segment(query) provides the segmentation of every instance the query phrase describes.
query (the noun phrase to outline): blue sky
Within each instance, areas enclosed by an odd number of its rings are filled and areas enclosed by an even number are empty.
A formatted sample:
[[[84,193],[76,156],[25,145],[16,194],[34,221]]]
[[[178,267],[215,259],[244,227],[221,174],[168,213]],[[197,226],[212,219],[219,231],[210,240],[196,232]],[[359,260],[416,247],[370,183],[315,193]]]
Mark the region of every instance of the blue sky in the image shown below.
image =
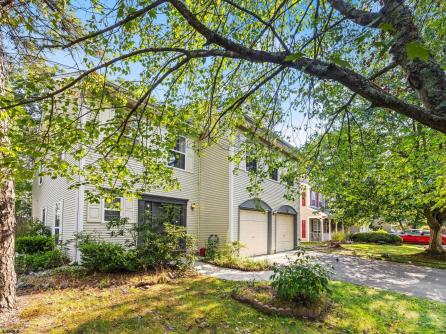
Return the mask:
[[[285,101],[282,106],[282,109],[288,111],[290,115],[290,119],[288,124],[282,124],[278,126],[277,130],[283,133],[283,136],[293,145],[300,146],[306,142],[308,135],[316,131],[316,120],[311,120],[301,112],[298,110],[290,110],[291,106],[289,101]],[[50,55],[49,59],[51,63],[64,69],[65,72],[71,72],[79,70],[84,70],[87,68],[83,65],[82,56],[78,55],[74,57],[69,53],[65,51],[58,51]],[[143,69],[140,64],[135,63],[131,65],[131,73],[124,77],[119,78],[130,81],[139,80],[139,74]],[[78,12],[79,16],[82,19],[86,20],[85,13]],[[154,93],[155,97],[160,97],[159,91]],[[290,128],[289,123],[293,124]]]

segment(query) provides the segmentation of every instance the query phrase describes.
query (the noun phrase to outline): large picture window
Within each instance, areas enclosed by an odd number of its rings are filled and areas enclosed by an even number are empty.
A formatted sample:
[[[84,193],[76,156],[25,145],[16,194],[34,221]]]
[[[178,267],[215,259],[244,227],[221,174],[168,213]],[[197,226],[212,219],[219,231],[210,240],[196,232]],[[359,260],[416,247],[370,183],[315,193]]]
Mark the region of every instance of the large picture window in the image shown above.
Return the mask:
[[[176,141],[176,143],[175,147],[171,150],[170,149],[170,154],[168,164],[169,166],[181,169],[185,169],[185,165],[186,143],[186,139],[183,137],[178,137]]]
[[[104,201],[104,221],[107,222],[120,219],[121,213],[121,200],[120,198],[116,198],[111,201]]]

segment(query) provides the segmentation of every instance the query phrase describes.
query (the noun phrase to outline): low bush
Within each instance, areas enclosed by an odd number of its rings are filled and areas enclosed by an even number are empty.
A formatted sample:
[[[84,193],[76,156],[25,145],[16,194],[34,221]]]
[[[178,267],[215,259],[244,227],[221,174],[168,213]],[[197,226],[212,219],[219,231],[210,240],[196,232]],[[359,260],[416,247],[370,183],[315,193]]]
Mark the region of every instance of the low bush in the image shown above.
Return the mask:
[[[104,241],[98,242],[89,240],[87,241],[80,242],[79,248],[81,252],[82,265],[89,271],[106,272],[113,272],[132,271],[136,270],[136,255],[134,250],[127,250],[123,245]]]
[[[271,263],[266,259],[262,260],[253,260],[249,258],[237,257],[217,257],[216,259],[208,261],[210,263],[220,267],[236,269],[244,271],[257,271],[270,270],[272,267]]]
[[[145,224],[144,226],[128,230],[124,221],[121,222],[115,221],[111,227],[115,229],[110,236],[125,235],[130,235],[135,236],[135,240],[125,246],[121,244],[97,240],[90,235],[79,235],[78,238],[80,247],[82,264],[88,271],[109,272],[141,271],[155,268],[170,267],[181,271],[191,268],[195,261],[195,242],[193,237],[187,234],[185,227],[173,225],[168,223],[160,225],[156,224]]]
[[[343,232],[334,232],[336,233],[332,233],[331,240],[334,242],[343,242],[347,240],[348,238],[347,234]]]
[[[28,221],[24,221],[17,225],[17,229],[16,234],[17,237],[22,236],[31,236],[42,235],[51,236],[51,229],[38,220],[32,220]]]
[[[276,291],[278,298],[285,300],[294,302],[305,305],[310,305],[319,302],[322,297],[331,293],[329,284],[330,278],[330,271],[325,268],[322,264],[311,262],[309,257],[305,254],[303,250],[299,250],[296,255],[296,259],[286,266],[275,267],[273,275],[271,276],[272,286]]]
[[[56,245],[53,237],[44,235],[30,235],[26,236],[17,237],[15,242],[16,252],[20,254],[33,254],[41,252],[46,252],[55,250]]]
[[[69,259],[62,251],[58,249],[54,249],[54,250],[36,253],[34,254],[22,254],[17,256],[15,261],[16,267],[16,273],[21,274],[32,272],[54,268],[59,267],[65,265],[69,263]]]
[[[212,258],[207,256],[206,257],[206,261],[212,264],[223,267],[242,270],[247,271],[255,271],[268,270],[272,267],[269,261],[265,260],[255,260],[248,258],[239,256],[240,252],[244,245],[238,241],[234,241],[234,242],[226,244],[223,247],[216,249],[215,253]]]
[[[148,224],[145,228],[139,230],[139,242],[137,247],[138,261],[138,266],[145,270],[149,268],[158,267],[164,267],[168,266],[181,270],[192,268],[195,261],[195,241],[194,237],[188,234],[185,227],[167,223],[163,225],[161,230]]]
[[[377,243],[396,244],[400,244],[402,241],[401,237],[397,235],[387,233],[379,232],[363,232],[361,233],[357,233],[350,235],[350,239],[355,242]]]

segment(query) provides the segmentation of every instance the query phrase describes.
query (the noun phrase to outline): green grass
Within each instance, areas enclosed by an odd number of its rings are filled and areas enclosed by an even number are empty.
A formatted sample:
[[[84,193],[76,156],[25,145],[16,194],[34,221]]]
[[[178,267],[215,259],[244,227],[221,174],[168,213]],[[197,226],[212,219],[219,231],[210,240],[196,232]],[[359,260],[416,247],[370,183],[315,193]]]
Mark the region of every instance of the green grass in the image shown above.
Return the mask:
[[[144,289],[134,287],[136,282],[148,280],[148,276],[129,275],[128,279],[122,274],[117,280],[112,276],[103,276],[91,283],[80,284],[78,277],[76,287],[69,287],[61,290],[57,288],[20,296],[18,301],[20,321],[4,329],[10,331],[15,330],[21,333],[192,333],[359,333],[414,333],[433,334],[446,333],[446,304],[339,282],[332,282],[334,305],[324,319],[318,321],[302,320],[286,317],[265,315],[248,306],[233,300],[230,296],[231,290],[242,283],[232,282],[198,276],[150,286]],[[105,284],[99,283],[105,280]]]
[[[228,268],[236,269],[246,271],[261,271],[268,270],[272,269],[272,264],[268,261],[266,259],[262,260],[254,260],[249,258],[239,257],[219,257],[212,260],[204,260],[207,262],[217,266]]]
[[[377,259],[403,263],[407,263],[422,266],[426,266],[435,268],[446,269],[446,256],[433,256],[426,254],[423,246],[403,244],[401,245],[374,244],[364,243],[342,244],[342,248],[328,248],[326,243],[303,243],[303,246],[307,249],[311,249],[324,252],[336,253],[338,254],[356,256],[367,258]]]

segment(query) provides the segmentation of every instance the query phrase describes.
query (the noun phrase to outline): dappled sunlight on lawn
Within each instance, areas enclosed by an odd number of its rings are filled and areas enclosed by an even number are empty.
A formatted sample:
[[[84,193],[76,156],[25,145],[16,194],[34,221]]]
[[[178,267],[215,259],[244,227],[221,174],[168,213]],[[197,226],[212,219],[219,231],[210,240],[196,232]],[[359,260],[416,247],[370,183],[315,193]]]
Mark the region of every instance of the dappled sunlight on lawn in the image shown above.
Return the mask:
[[[20,333],[162,333],[166,332],[185,333],[392,333],[404,327],[404,333],[427,333],[438,334],[446,321],[446,305],[396,294],[340,282],[333,282],[333,308],[321,321],[303,321],[294,318],[264,315],[245,305],[235,301],[229,295],[234,287],[242,283],[222,281],[210,278],[196,277],[179,280],[168,284],[157,284],[144,289],[134,287],[134,283],[115,287],[55,290],[19,297],[22,303]]]

